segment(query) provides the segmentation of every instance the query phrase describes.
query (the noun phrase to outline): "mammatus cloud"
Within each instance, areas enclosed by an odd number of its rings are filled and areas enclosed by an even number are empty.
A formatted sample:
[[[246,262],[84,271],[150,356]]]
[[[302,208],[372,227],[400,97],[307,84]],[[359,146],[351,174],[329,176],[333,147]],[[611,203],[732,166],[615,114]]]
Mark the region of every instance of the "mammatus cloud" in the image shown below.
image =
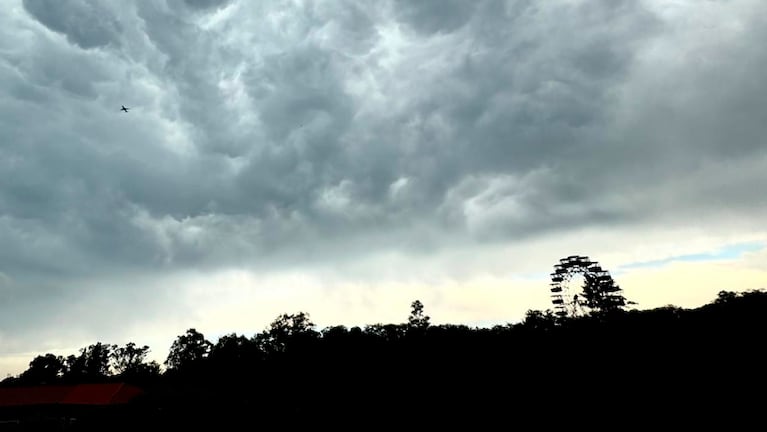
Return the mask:
[[[24,9],[35,19],[51,30],[66,36],[67,41],[84,49],[103,47],[113,43],[118,43],[122,32],[122,25],[113,14],[113,9],[107,4],[91,0],[77,0],[66,3],[44,0],[23,0]]]
[[[205,314],[200,302],[184,302],[196,286],[224,284],[221,274],[245,274],[240,298],[282,305],[267,293],[301,298],[292,278],[304,280],[328,317],[341,308],[318,299],[361,297],[394,285],[409,293],[461,293],[432,297],[433,307],[451,319],[486,321],[498,316],[488,305],[457,313],[460,304],[501,302],[489,287],[514,280],[511,297],[525,291],[518,275],[545,273],[561,255],[587,254],[611,267],[715,250],[722,246],[767,238],[760,222],[767,204],[753,195],[756,186],[767,182],[767,151],[763,145],[766,91],[760,78],[767,62],[763,48],[766,8],[760,1],[698,2],[626,1],[274,2],[218,1],[116,2],[23,0],[15,2],[0,19],[0,137],[0,300],[3,345],[19,352],[48,349],[66,341],[129,337],[130,328],[169,328]],[[349,304],[373,304],[382,320],[392,312],[383,294]],[[123,326],[98,310],[121,310]],[[516,317],[524,308],[515,304],[507,313]],[[129,115],[118,111],[120,104],[133,107]]]
[[[225,6],[231,2],[231,0],[183,0],[186,5],[192,8],[201,9],[206,10],[214,8],[220,8]]]

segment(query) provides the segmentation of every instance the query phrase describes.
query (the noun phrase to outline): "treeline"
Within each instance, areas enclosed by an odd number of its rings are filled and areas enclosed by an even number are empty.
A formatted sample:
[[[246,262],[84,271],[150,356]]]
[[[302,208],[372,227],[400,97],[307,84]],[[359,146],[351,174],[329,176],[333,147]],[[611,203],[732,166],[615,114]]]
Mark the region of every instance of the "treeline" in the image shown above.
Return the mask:
[[[150,348],[133,344],[120,347],[97,342],[66,358],[49,354],[36,357],[24,373],[3,381],[2,385],[24,385],[83,382],[120,381],[137,384],[148,391],[142,401],[142,422],[164,425],[239,425],[267,414],[287,427],[314,424],[354,424],[361,419],[403,421],[414,416],[435,421],[498,419],[511,415],[528,415],[532,412],[556,412],[558,416],[575,415],[587,422],[604,422],[608,418],[629,415],[636,409],[678,415],[691,405],[700,410],[714,403],[720,411],[727,404],[747,411],[752,403],[764,404],[765,367],[764,340],[767,328],[767,292],[758,290],[741,293],[722,291],[713,302],[694,310],[670,306],[648,310],[614,311],[575,318],[558,318],[550,311],[528,311],[523,322],[484,328],[455,325],[432,325],[420,301],[414,301],[406,324],[376,324],[359,327],[334,326],[318,330],[307,313],[279,315],[267,329],[250,337],[231,333],[213,343],[191,328],[173,342],[164,367],[145,360]]]

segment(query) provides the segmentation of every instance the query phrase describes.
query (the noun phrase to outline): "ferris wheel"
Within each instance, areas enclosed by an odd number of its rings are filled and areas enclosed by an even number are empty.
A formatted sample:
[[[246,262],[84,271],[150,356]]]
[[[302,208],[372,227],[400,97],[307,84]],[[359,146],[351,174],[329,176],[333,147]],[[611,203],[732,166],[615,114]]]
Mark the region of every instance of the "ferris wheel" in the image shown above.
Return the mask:
[[[586,256],[573,255],[559,260],[559,263],[554,266],[554,271],[551,275],[550,291],[555,314],[561,317],[569,317],[585,315],[593,311],[606,311],[621,308],[626,305],[626,301],[622,294],[622,290],[614,281],[607,270],[602,269],[598,262],[592,261]],[[580,287],[577,287],[579,279],[582,283]]]

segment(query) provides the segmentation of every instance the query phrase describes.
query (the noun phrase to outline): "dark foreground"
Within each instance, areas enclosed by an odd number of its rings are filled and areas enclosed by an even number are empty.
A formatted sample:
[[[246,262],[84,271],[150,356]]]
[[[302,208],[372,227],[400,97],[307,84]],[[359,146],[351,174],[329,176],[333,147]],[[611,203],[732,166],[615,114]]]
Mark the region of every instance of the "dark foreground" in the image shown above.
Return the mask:
[[[523,323],[486,329],[447,325],[428,326],[428,318],[406,324],[369,326],[364,329],[336,327],[317,332],[293,315],[282,316],[268,331],[250,338],[232,335],[212,345],[205,355],[182,362],[162,374],[103,376],[102,381],[129,381],[144,391],[127,404],[81,412],[76,423],[0,423],[2,430],[31,430],[35,426],[84,430],[285,429],[329,427],[354,430],[457,427],[475,430],[556,427],[630,429],[636,427],[713,426],[764,425],[766,379],[764,346],[767,327],[767,293],[756,291],[740,295],[723,294],[713,303],[691,311],[672,307],[643,311],[619,312],[557,322],[550,314],[531,312]],[[30,385],[18,379],[4,381],[4,386]]]

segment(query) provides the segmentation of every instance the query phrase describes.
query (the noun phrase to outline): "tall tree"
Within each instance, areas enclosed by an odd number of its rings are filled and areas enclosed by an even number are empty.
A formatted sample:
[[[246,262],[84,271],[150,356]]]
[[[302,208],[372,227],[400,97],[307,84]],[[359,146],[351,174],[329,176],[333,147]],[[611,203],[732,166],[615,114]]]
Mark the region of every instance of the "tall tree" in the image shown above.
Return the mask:
[[[247,377],[254,377],[257,370],[257,363],[264,358],[263,352],[259,349],[257,342],[244,336],[233,333],[227,335],[221,336],[211,350],[206,363],[210,366],[210,370],[213,371],[221,377],[226,377],[238,379],[244,379]]]
[[[627,302],[620,289],[611,277],[608,277],[586,273],[584,276],[584,283],[582,287],[583,304],[592,310],[593,313],[603,313],[621,310],[626,306]]]
[[[244,359],[251,360],[258,358],[258,351],[253,341],[244,336],[233,333],[221,337],[212,348],[209,356],[212,360],[215,356],[216,361],[222,361],[226,362],[233,361],[239,361]]]
[[[300,312],[296,314],[283,314],[277,317],[270,325],[269,329],[265,332],[255,337],[256,341],[265,352],[284,352],[291,342],[302,341],[310,339],[315,339],[319,334],[313,329],[317,326],[311,321],[309,314],[304,312]]]
[[[65,376],[70,379],[79,381],[98,380],[102,379],[110,375],[110,361],[111,353],[115,346],[98,342],[98,343],[82,348],[78,356],[71,355],[66,358],[67,370]]]
[[[137,347],[134,342],[130,342],[123,347],[115,347],[111,355],[113,367],[116,373],[126,377],[133,377],[133,378],[154,376],[159,373],[159,365],[155,362],[145,362],[146,358],[150,351],[149,346]]]
[[[424,314],[424,306],[419,300],[415,300],[411,305],[411,312],[408,318],[408,326],[412,329],[426,329],[430,324],[430,317]]]
[[[170,351],[165,363],[169,369],[180,369],[194,364],[207,357],[212,347],[212,343],[205,339],[204,335],[192,327],[183,335],[178,336],[171,346]]]

